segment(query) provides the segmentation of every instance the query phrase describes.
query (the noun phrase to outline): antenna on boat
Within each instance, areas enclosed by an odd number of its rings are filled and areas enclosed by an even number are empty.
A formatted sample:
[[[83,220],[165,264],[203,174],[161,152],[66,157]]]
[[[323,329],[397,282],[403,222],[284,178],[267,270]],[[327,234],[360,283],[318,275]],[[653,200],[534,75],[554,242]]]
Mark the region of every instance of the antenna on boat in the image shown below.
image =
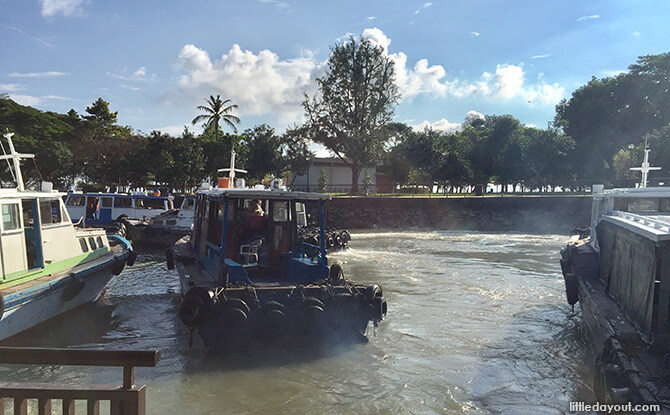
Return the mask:
[[[20,160],[23,159],[35,158],[34,154],[25,154],[17,153],[13,145],[12,136],[15,135],[7,130],[6,131],[3,136],[8,141],[9,147],[9,154],[5,153],[4,145],[2,146],[3,154],[0,158],[1,159],[7,160],[8,165],[11,173],[17,184],[17,187],[20,192],[25,190],[20,164]],[[14,165],[13,170],[10,163],[9,159],[12,159]]]
[[[630,170],[635,171],[641,171],[642,175],[640,184],[640,188],[647,188],[648,175],[649,171],[656,170],[661,170],[661,167],[650,167],[648,159],[650,150],[647,144],[647,140],[645,137],[645,143],[644,158],[641,167],[630,168]]]
[[[228,176],[230,179],[232,184],[234,182],[235,174],[236,172],[243,173],[247,173],[247,171],[242,169],[236,169],[235,166],[235,161],[236,153],[233,148],[232,150],[231,148],[231,155],[230,168],[228,168],[218,169],[217,172],[223,172],[227,171],[229,172]]]

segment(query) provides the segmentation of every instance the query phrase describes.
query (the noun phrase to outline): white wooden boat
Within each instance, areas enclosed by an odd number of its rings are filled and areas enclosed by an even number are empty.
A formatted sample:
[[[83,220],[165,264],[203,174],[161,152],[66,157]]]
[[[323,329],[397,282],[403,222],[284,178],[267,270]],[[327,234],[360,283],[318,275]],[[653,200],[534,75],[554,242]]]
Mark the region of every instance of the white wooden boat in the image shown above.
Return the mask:
[[[9,153],[0,158],[8,161],[17,187],[0,189],[0,329],[0,341],[83,304],[96,300],[109,280],[115,275],[120,274],[126,264],[132,265],[135,259],[131,244],[122,237],[107,237],[103,229],[83,229],[74,227],[63,202],[64,193],[52,191],[49,183],[43,183],[40,191],[25,190],[20,167],[20,159],[34,157],[28,154],[20,154],[15,151],[11,138],[12,134],[6,132],[5,137],[9,145]]]

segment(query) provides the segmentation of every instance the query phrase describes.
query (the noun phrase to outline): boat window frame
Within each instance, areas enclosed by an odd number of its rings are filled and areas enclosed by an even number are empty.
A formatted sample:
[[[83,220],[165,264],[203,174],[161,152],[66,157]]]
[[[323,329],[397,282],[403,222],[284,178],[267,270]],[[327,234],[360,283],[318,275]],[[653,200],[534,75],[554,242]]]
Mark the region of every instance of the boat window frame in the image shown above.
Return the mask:
[[[133,200],[131,196],[121,195],[114,197],[113,208],[128,209],[132,209],[133,207]],[[129,203],[127,206],[122,204],[121,201],[128,201]]]
[[[70,224],[70,222],[64,220],[63,213],[60,203],[60,200],[57,198],[38,198],[38,208],[40,224],[40,228],[48,228],[61,226]],[[47,223],[45,222],[42,207],[43,202],[50,202],[50,212],[51,221]],[[58,215],[54,215],[53,212],[54,211],[53,202],[56,202],[58,205]],[[58,222],[53,221],[54,216],[58,217]]]
[[[79,207],[85,207],[86,205],[86,195],[84,194],[72,194],[67,197],[65,204],[66,206]],[[82,204],[76,204],[70,203],[74,200],[80,200]]]
[[[22,212],[18,201],[16,202],[12,202],[4,203],[0,204],[0,214],[2,215],[1,228],[1,232],[4,236],[4,234],[10,234],[21,233],[23,230],[22,216]],[[16,206],[16,212],[15,210],[16,215],[15,219],[17,226],[14,228],[9,229],[5,228],[4,213],[2,210],[6,206]]]

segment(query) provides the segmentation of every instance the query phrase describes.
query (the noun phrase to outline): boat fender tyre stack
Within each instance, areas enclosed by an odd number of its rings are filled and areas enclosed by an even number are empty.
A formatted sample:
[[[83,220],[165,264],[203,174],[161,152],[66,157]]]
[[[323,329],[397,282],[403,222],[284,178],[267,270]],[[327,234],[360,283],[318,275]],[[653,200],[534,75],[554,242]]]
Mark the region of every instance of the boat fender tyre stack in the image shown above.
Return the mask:
[[[323,329],[322,324],[326,308],[323,302],[314,297],[306,296],[301,303],[302,315],[305,325],[305,329],[309,332],[316,332]]]
[[[345,281],[344,276],[343,269],[341,265],[337,263],[330,266],[329,275],[329,283],[333,285],[343,285]]]
[[[189,289],[183,298],[181,302],[178,315],[181,321],[188,327],[193,327],[202,322],[212,309],[214,305],[213,293],[204,287],[196,286]]]
[[[175,267],[174,257],[174,253],[172,249],[167,247],[166,252],[166,257],[167,269],[172,271]]]
[[[0,294],[0,319],[2,319],[5,309],[5,305],[4,298],[2,294]]]
[[[579,298],[578,297],[578,285],[577,276],[572,273],[566,273],[564,277],[566,289],[566,293],[567,301],[569,305],[573,305],[578,302]]]
[[[276,301],[269,301],[264,304],[260,308],[266,328],[272,331],[277,331],[282,330],[285,324],[286,318],[285,310],[284,305]]]
[[[249,307],[244,300],[237,298],[228,298],[226,302],[225,318],[224,325],[230,328],[239,328],[243,326],[247,320],[249,315],[250,311]]]
[[[370,284],[372,285],[367,286],[365,292],[365,296],[367,300],[372,307],[372,318],[375,325],[380,321],[384,319],[387,313],[388,309],[387,303],[383,295],[381,287],[375,284]]]

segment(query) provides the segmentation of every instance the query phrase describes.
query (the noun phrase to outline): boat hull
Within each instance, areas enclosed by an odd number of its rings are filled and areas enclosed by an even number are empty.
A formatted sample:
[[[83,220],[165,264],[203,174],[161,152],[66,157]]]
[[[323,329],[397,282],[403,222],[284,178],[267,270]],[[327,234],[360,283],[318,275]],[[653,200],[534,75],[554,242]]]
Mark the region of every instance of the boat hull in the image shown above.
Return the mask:
[[[5,310],[0,321],[0,341],[4,340],[21,332],[84,304],[97,300],[100,296],[104,288],[114,275],[118,275],[133,253],[129,249],[125,249],[120,253],[111,253],[100,259],[92,262],[90,266],[80,265],[68,272],[64,272],[62,277],[39,284],[35,284],[22,290],[5,297]]]

